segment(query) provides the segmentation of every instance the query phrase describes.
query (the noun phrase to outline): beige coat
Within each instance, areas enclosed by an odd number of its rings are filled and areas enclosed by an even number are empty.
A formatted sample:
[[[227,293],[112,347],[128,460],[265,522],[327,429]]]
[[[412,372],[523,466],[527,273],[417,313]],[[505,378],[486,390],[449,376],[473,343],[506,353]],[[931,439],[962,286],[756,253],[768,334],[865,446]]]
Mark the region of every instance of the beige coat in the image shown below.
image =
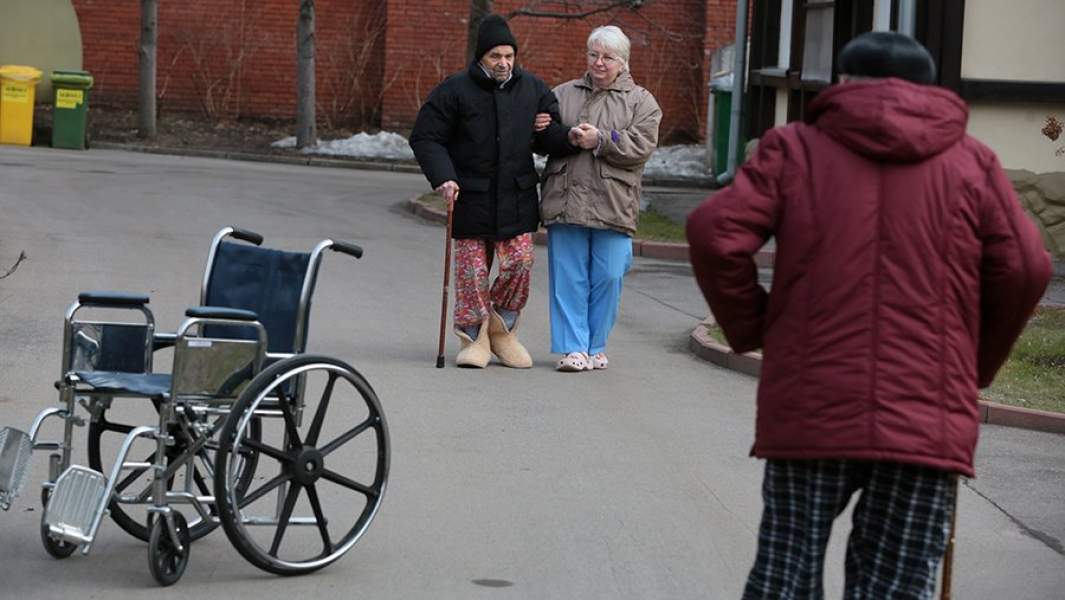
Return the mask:
[[[595,91],[588,76],[559,85],[554,91],[559,101],[562,122],[569,127],[586,121],[600,130],[600,145],[596,151],[584,150],[569,156],[550,158],[544,171],[541,193],[541,217],[545,225],[566,224],[613,230],[633,236],[638,222],[641,179],[645,164],[657,146],[661,109],[652,95],[645,89],[636,85],[626,71],[608,89]]]

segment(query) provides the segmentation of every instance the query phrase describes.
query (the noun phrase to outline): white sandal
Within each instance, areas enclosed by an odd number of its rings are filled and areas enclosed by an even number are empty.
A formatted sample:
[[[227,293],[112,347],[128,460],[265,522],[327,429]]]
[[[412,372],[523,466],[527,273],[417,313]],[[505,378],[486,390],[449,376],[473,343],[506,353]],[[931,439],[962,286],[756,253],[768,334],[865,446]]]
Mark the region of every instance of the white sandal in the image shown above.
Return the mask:
[[[607,369],[609,361],[605,353],[601,352],[592,356],[590,360],[591,368],[597,370],[603,369]]]
[[[588,370],[592,370],[593,366],[591,360],[587,354],[583,352],[571,352],[558,361],[557,370],[561,372],[578,372]]]

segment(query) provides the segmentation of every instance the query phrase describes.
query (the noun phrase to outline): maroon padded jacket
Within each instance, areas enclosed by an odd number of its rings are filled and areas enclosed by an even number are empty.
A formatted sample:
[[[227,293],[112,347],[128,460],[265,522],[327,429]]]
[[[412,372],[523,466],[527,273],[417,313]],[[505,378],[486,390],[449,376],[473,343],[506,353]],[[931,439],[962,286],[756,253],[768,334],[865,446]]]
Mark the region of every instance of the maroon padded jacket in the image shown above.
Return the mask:
[[[978,432],[978,388],[989,385],[1046,288],[1052,267],[1036,227],[1026,216],[992,150],[964,133],[969,112],[963,101],[949,90],[891,79],[846,83],[825,90],[809,105],[810,121],[767,131],[750,161],[738,171],[734,184],[705,200],[688,218],[687,233],[696,280],[735,352],[763,349],[754,456],[781,459],[846,458],[914,463],[971,475]],[[776,240],[776,259],[771,293],[759,286],[753,255],[771,236]]]

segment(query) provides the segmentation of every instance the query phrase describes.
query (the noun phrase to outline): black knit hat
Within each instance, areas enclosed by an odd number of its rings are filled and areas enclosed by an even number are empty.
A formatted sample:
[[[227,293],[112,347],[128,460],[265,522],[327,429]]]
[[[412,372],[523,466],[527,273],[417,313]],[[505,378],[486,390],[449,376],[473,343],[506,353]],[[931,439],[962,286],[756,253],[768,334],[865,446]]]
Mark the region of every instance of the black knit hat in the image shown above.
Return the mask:
[[[862,34],[854,38],[843,47],[837,60],[838,72],[843,75],[878,78],[896,77],[920,84],[934,84],[936,80],[936,66],[933,58],[927,49],[911,37],[897,32],[877,31]]]
[[[506,21],[498,15],[490,14],[482,20],[478,28],[477,44],[475,57],[479,60],[491,49],[500,45],[511,45],[517,53],[517,43]]]

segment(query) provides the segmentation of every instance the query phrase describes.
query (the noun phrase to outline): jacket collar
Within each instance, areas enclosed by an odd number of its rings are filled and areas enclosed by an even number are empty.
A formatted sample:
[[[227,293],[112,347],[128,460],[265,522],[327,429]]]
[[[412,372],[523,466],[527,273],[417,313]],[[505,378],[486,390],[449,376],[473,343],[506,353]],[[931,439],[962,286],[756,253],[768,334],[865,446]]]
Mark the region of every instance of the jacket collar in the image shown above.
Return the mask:
[[[619,74],[612,84],[605,90],[614,91],[627,92],[633,89],[635,85],[630,73],[626,71]],[[594,91],[595,87],[591,80],[590,75],[586,72],[582,78],[578,81],[577,86]]]
[[[521,69],[515,64],[510,78],[502,86],[486,73],[480,64],[478,60],[474,59],[468,67],[468,74],[475,83],[484,88],[497,88],[508,89],[512,87],[522,74]]]

